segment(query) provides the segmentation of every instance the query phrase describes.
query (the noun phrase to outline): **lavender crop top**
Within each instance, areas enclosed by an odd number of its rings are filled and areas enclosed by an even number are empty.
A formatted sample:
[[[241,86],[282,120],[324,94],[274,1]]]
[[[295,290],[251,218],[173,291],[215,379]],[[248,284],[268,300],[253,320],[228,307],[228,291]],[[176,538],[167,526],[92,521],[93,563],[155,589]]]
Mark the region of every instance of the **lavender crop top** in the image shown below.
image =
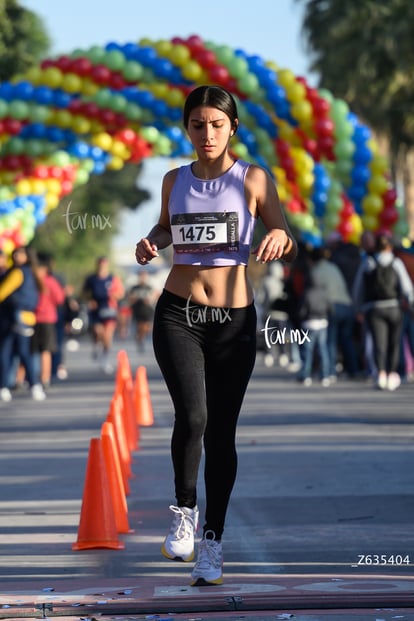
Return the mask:
[[[194,176],[191,165],[186,165],[179,168],[176,180],[172,189],[168,205],[174,253],[173,264],[216,266],[247,265],[256,219],[249,211],[246,202],[244,188],[245,178],[249,163],[237,159],[228,171],[216,179],[204,180]]]

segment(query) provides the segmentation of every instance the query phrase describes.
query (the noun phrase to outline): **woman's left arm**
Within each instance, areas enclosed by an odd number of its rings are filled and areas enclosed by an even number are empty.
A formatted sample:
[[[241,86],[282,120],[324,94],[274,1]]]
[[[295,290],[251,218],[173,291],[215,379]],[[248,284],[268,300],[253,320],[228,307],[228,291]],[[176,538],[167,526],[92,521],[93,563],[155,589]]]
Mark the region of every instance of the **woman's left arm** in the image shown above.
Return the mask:
[[[275,183],[271,177],[264,169],[253,165],[247,171],[245,185],[247,192],[249,207],[254,215],[260,217],[268,231],[258,245],[252,252],[256,255],[256,260],[265,263],[273,260],[282,259],[288,262],[293,262],[297,255],[297,244],[289,228],[280,202]]]

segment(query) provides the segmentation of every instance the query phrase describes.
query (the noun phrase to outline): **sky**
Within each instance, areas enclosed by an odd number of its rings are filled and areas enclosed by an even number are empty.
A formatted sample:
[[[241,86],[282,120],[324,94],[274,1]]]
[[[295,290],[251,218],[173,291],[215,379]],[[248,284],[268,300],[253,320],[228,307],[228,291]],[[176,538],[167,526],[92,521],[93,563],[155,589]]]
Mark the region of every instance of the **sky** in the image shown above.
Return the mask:
[[[33,11],[42,18],[52,42],[51,55],[65,54],[77,48],[87,49],[94,45],[102,46],[112,41],[119,43],[138,42],[145,37],[153,41],[178,37],[185,38],[195,33],[204,40],[242,50],[250,55],[257,55],[266,61],[273,61],[281,68],[288,68],[296,75],[305,77],[312,86],[316,84],[315,77],[308,71],[309,59],[305,51],[301,28],[303,9],[302,3],[292,0],[255,0],[248,2],[237,0],[209,0],[204,3],[196,3],[190,0],[71,0],[67,2],[57,2],[53,0],[21,0],[22,6]],[[134,214],[123,213],[121,219],[121,232],[115,239],[114,244],[119,255],[130,252],[130,247],[148,231],[156,220],[159,208],[160,187],[163,173],[177,163],[166,159],[161,161],[154,159],[144,161],[144,172],[140,179],[140,186],[148,189],[153,197]]]

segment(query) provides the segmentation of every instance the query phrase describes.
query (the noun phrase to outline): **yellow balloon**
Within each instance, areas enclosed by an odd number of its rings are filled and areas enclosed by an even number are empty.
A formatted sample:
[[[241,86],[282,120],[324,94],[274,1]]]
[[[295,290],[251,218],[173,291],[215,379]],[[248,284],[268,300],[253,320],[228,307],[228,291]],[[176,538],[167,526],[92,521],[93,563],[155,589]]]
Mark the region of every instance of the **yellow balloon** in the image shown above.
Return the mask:
[[[42,81],[44,73],[40,67],[32,67],[25,73],[25,77],[27,81],[31,82],[34,85],[38,85],[42,83]]]
[[[304,100],[300,100],[292,104],[291,109],[291,113],[294,118],[301,123],[305,121],[309,121],[313,116],[313,110],[311,105],[308,101]]]
[[[167,57],[170,53],[173,46],[173,44],[168,40],[159,40],[154,46],[159,56],[163,56]]]
[[[62,89],[70,93],[77,93],[81,92],[82,88],[82,78],[75,74],[71,73],[68,73],[64,75],[62,82]]]
[[[111,135],[105,132],[101,132],[93,136],[91,140],[92,144],[106,151],[107,151],[111,150],[113,142],[113,139]]]
[[[121,157],[117,156],[113,156],[109,163],[108,162],[107,168],[113,170],[118,170],[122,169],[124,165],[124,161]]]
[[[92,96],[96,94],[100,87],[89,79],[87,78],[82,78],[81,80],[80,91],[83,95],[88,96]]]
[[[388,186],[388,182],[384,176],[377,174],[373,174],[369,180],[367,186],[370,192],[377,194],[382,194],[386,190]]]
[[[47,67],[43,72],[43,83],[52,88],[58,88],[62,83],[63,79],[63,75],[61,71],[56,67]]]
[[[293,83],[289,84],[285,87],[286,91],[286,95],[289,101],[293,103],[297,103],[301,102],[308,103],[310,102],[304,102],[306,94],[306,90],[304,86],[299,82],[294,81]]]
[[[183,93],[178,89],[174,88],[173,88],[171,89],[170,89],[166,96],[166,100],[169,106],[173,107],[177,107],[181,108],[183,106],[185,97]]]
[[[362,201],[362,207],[364,214],[375,216],[380,213],[383,207],[383,202],[379,195],[371,194],[367,194]]]
[[[182,71],[183,76],[188,80],[197,82],[200,78],[202,74],[202,68],[196,61],[190,61],[184,65]]]
[[[286,89],[296,81],[296,79],[292,71],[291,71],[287,69],[282,69],[277,72],[278,82]]]
[[[16,191],[17,195],[22,196],[31,194],[32,190],[31,182],[27,179],[20,179],[16,184]]]
[[[164,83],[155,83],[153,84],[148,86],[148,90],[150,90],[154,96],[161,99],[165,99],[167,95],[168,91],[168,85]]]
[[[78,115],[74,115],[76,116],[73,116],[71,125],[73,130],[77,133],[80,134],[86,134],[90,132],[91,125],[88,119],[84,117]]]
[[[45,192],[46,188],[44,181],[39,179],[31,179],[30,181],[31,189],[31,193],[36,194],[42,194]]]
[[[45,186],[46,188],[46,192],[54,194],[59,195],[61,191],[61,184],[59,180],[54,178],[49,178],[44,181]]]
[[[365,230],[372,231],[376,231],[378,227],[379,221],[378,223],[378,219],[375,215],[369,214],[363,214],[361,218],[362,223]]]
[[[180,44],[173,47],[170,52],[169,57],[172,63],[179,66],[185,66],[190,59],[190,53],[189,49],[185,46]]]
[[[51,193],[47,193],[45,199],[46,199],[45,212],[47,214],[58,206],[60,200],[58,195]]]
[[[112,147],[111,145],[110,152],[116,157],[118,157],[124,160],[128,159],[130,156],[130,152],[124,143],[118,140],[113,140]]]
[[[68,110],[64,109],[60,109],[55,111],[53,115],[55,124],[63,128],[67,128],[71,127],[72,121],[72,115]]]

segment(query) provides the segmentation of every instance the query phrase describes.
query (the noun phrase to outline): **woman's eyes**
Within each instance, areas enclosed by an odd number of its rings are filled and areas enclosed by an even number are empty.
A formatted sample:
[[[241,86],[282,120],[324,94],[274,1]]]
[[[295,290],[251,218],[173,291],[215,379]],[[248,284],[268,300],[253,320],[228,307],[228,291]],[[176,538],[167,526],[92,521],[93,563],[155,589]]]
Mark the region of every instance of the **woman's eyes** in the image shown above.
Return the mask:
[[[204,126],[204,124],[193,124],[193,128],[197,130],[199,130],[203,128]],[[223,128],[224,125],[222,124],[212,124],[212,128],[215,129],[219,129]]]

